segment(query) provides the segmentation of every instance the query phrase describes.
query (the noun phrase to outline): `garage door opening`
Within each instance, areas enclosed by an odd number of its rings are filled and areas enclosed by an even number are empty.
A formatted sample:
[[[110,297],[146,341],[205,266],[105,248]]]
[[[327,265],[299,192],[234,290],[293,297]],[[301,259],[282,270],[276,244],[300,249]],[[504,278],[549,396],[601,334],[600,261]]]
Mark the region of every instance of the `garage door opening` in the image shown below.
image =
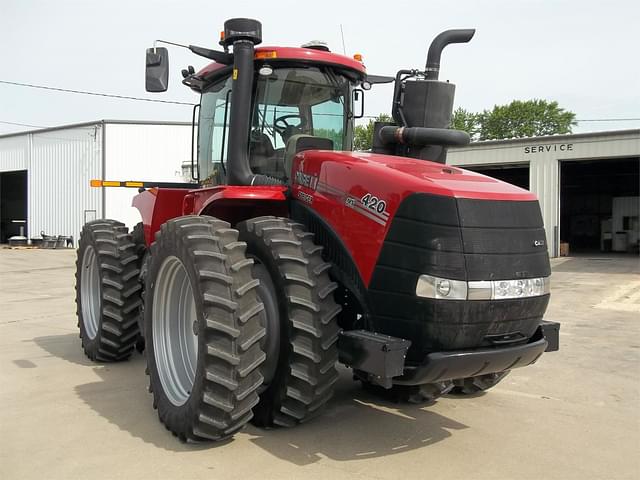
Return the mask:
[[[639,206],[640,158],[630,158],[587,161],[569,161],[561,162],[560,171],[560,237],[562,243],[567,243],[570,252],[592,253],[597,252],[638,252]]]
[[[28,236],[27,227],[27,170],[21,171],[4,172],[0,173],[0,243],[7,243],[9,238],[15,235],[19,235],[21,231],[20,227],[23,227],[24,235]]]
[[[521,164],[517,165],[509,164],[511,165],[489,166],[476,166],[464,167],[465,169],[477,172],[517,186],[524,189],[529,190],[530,185],[529,180],[529,164],[523,165]]]

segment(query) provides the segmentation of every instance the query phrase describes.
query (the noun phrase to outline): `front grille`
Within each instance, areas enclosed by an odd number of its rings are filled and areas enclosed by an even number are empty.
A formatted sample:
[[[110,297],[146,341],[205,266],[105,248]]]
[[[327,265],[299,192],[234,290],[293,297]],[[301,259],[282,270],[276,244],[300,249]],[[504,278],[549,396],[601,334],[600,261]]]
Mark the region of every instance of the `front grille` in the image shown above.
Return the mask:
[[[400,206],[394,217],[380,254],[369,285],[369,292],[374,328],[379,332],[412,340],[415,344],[410,351],[410,357],[426,350],[471,348],[482,345],[486,336],[507,334],[518,331],[524,335],[531,335],[540,321],[548,303],[548,297],[510,301],[441,301],[416,298],[415,291],[418,276],[422,273],[444,278],[469,281],[545,277],[551,275],[541,214],[537,201],[501,201],[470,199],[460,199],[418,193],[408,196]]]
[[[543,222],[537,201],[501,201],[453,198],[423,194],[413,194],[404,200],[396,213],[378,259],[377,267],[372,276],[371,288],[377,289],[380,282],[387,283],[390,269],[396,271],[398,277],[408,274],[416,277],[420,274],[428,274],[440,277],[466,281],[543,277],[548,276],[550,272]],[[415,293],[407,289],[406,293]]]

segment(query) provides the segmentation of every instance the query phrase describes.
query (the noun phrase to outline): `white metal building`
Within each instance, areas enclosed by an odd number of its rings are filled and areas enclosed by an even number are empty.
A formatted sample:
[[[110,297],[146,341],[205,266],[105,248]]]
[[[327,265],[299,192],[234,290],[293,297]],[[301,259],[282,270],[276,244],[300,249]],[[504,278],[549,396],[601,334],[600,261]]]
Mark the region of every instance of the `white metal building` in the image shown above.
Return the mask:
[[[19,227],[15,220],[26,220],[26,235],[30,238],[40,234],[73,236],[76,240],[84,223],[94,218],[112,218],[125,222],[130,228],[141,219],[137,211],[131,205],[131,199],[138,192],[130,188],[90,188],[90,179],[183,182],[182,165],[191,159],[191,123],[139,122],[104,120],[0,136],[0,243],[19,232]]]
[[[510,182],[536,193],[540,201],[550,252],[554,256],[559,256],[560,242],[569,244],[571,250],[596,251],[600,250],[631,251],[637,248],[639,231],[640,129],[629,130],[535,137],[507,140],[474,142],[468,146],[449,149],[448,164],[468,168]]]
[[[130,228],[139,221],[139,213],[130,205],[136,189],[114,188],[90,188],[90,179],[176,182],[185,181],[182,168],[191,158],[191,127],[190,123],[136,122],[105,120],[0,136],[0,243],[20,231],[14,220],[26,220],[26,236],[32,237],[44,232],[51,235],[72,235],[77,238],[84,222],[97,218],[113,218],[125,222]],[[616,250],[627,251],[637,247],[639,234],[640,129],[478,142],[465,147],[449,149],[448,163],[478,171],[526,188],[537,194],[540,201],[551,255],[558,256],[561,242],[568,243],[572,251]]]

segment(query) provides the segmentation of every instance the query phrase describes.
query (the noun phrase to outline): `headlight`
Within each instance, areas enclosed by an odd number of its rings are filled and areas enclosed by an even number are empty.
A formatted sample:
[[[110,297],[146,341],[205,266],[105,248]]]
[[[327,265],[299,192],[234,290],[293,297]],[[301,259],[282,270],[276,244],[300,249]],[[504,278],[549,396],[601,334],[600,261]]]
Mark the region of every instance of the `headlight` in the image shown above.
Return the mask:
[[[420,275],[416,287],[416,294],[423,297],[441,299],[448,299],[463,300],[467,299],[467,282],[463,281],[446,279],[435,277],[428,275]]]
[[[550,277],[543,277],[526,279],[483,281],[474,281],[470,282],[440,278],[429,275],[419,275],[416,287],[416,296],[438,299],[467,300],[496,300],[520,298],[524,298],[544,295],[550,293]]]
[[[549,292],[548,281],[546,283],[544,278],[534,278],[532,279],[508,280],[501,280],[492,282],[492,286],[493,292],[492,299],[506,299],[539,296]]]

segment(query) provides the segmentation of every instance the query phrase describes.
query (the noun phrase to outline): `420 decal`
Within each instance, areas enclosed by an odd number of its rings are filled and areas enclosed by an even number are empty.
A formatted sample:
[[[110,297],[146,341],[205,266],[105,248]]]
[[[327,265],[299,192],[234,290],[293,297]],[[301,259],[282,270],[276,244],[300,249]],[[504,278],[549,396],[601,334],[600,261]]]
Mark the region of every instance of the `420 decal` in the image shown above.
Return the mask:
[[[367,194],[363,196],[360,200],[363,205],[368,209],[381,214],[386,214],[386,202],[371,194],[367,192]]]

